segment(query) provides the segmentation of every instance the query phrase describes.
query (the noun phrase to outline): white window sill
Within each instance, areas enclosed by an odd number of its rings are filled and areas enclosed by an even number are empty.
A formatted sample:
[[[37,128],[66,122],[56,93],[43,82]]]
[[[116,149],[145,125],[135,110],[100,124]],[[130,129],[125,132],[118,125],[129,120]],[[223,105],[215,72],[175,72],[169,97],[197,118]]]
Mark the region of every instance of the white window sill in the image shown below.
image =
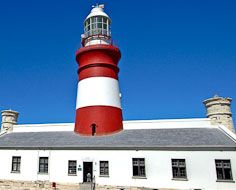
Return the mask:
[[[20,174],[20,171],[11,171],[11,173],[18,174]]]
[[[147,177],[145,176],[134,176],[131,178],[136,179],[147,179]]]
[[[233,180],[225,180],[219,179],[215,181],[218,182],[222,182],[231,183],[235,183],[235,181]]]
[[[188,179],[186,178],[172,178],[172,180],[179,181],[188,181]]]
[[[109,177],[109,175],[99,175],[99,177]]]
[[[38,175],[49,175],[49,173],[38,172]]]
[[[68,176],[77,176],[77,174],[68,174]]]

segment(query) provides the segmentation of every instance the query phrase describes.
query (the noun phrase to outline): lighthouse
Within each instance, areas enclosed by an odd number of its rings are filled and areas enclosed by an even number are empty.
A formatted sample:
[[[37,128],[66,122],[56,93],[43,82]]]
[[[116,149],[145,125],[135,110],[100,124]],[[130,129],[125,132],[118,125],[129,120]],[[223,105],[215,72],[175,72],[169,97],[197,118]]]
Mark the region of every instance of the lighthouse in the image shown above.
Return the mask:
[[[78,86],[76,106],[75,132],[81,135],[92,136],[97,135],[97,136],[113,134],[122,130],[123,129],[122,118],[122,114],[118,76],[119,69],[118,65],[121,55],[119,48],[113,45],[111,35],[111,19],[104,11],[104,5],[97,5],[92,8],[90,13],[86,18],[84,22],[84,34],[81,34],[82,46],[76,53],[76,60],[79,66],[78,73]]]

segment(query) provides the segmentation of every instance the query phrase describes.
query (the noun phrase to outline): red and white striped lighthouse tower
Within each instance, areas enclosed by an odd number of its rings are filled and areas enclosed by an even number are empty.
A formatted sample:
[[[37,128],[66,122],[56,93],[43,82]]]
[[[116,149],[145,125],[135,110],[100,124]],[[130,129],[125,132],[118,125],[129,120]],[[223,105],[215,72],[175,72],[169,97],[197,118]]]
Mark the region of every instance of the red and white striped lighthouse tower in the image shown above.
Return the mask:
[[[80,134],[89,136],[94,135],[102,135],[111,134],[123,130],[122,119],[122,115],[118,77],[119,69],[117,65],[121,55],[119,48],[112,45],[110,28],[111,20],[108,15],[104,11],[104,5],[95,5],[87,17],[84,22],[84,34],[81,35],[82,39],[82,47],[76,52],[76,60],[79,65],[78,74],[79,78],[76,111],[75,132]]]

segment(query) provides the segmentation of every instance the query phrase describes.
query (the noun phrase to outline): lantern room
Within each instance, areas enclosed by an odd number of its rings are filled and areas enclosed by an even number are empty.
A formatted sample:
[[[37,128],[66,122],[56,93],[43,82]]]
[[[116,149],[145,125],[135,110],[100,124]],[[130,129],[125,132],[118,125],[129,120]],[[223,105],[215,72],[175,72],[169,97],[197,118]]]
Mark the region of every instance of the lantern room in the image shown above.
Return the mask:
[[[84,34],[82,34],[82,45],[85,46],[99,44],[111,44],[111,29],[110,31],[111,20],[108,15],[104,12],[104,5],[98,5],[98,4],[94,6],[90,13],[86,18],[84,22]]]

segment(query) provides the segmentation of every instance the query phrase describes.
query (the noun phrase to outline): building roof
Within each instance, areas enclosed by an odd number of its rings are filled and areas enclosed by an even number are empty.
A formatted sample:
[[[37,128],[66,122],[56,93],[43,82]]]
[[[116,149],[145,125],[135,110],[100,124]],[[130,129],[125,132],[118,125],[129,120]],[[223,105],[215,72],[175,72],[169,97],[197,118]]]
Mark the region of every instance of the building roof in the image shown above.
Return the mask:
[[[167,128],[145,129],[134,129],[124,130],[116,134],[105,136],[95,136],[87,137],[76,134],[72,131],[62,131],[28,132],[12,132],[4,134],[0,137],[0,149],[77,149],[96,150],[100,149],[111,150],[179,150],[223,150],[236,151],[236,143],[235,139],[231,137],[219,127],[211,127],[202,128],[198,127],[196,128]]]

